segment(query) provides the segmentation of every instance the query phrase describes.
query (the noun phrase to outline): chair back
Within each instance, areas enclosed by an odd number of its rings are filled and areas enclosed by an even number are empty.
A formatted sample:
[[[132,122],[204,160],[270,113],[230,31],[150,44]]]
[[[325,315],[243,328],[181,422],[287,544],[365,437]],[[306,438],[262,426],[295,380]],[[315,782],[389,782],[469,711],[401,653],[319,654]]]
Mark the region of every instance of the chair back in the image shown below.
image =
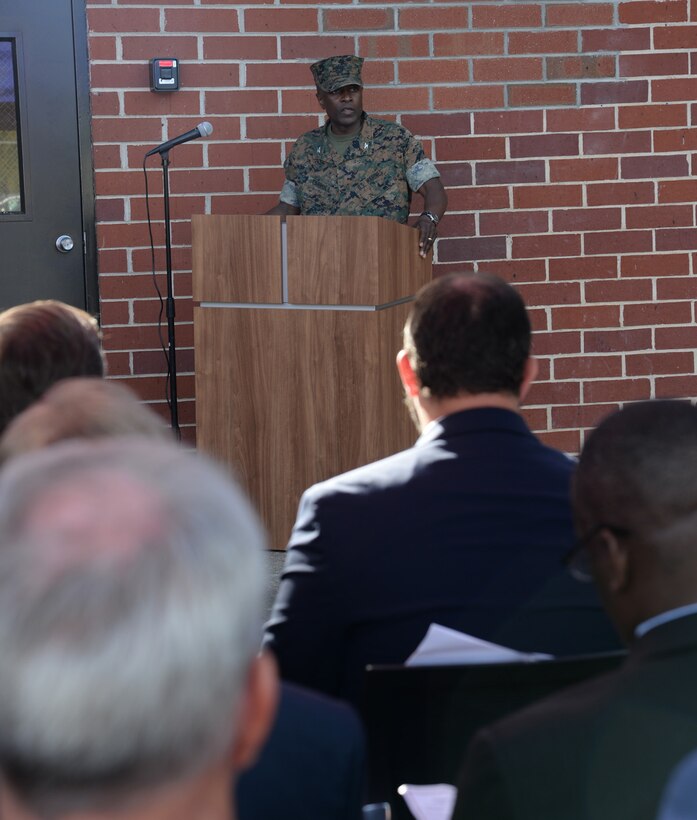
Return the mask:
[[[393,820],[405,820],[411,816],[396,791],[404,783],[420,784],[455,783],[470,739],[478,729],[565,687],[615,669],[627,655],[623,651],[535,662],[422,667],[386,666],[369,666],[366,671],[362,713],[368,737],[368,800],[374,803],[385,801],[391,803]]]

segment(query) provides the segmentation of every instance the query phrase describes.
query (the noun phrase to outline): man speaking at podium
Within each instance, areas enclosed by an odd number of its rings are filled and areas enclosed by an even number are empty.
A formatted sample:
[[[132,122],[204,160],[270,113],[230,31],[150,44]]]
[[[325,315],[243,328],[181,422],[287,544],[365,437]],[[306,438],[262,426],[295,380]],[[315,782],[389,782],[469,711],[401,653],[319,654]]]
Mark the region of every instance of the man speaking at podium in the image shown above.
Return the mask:
[[[363,59],[352,55],[329,57],[310,65],[317,89],[316,97],[329,118],[324,126],[304,134],[298,139],[284,164],[286,178],[278,204],[266,213],[285,215],[322,215],[377,216],[407,223],[412,191],[417,191],[424,198],[424,209],[414,225],[420,231],[419,244],[421,257],[431,250],[437,235],[437,226],[447,207],[447,197],[435,165],[426,155],[420,142],[401,125],[369,116],[363,111],[361,70]]]

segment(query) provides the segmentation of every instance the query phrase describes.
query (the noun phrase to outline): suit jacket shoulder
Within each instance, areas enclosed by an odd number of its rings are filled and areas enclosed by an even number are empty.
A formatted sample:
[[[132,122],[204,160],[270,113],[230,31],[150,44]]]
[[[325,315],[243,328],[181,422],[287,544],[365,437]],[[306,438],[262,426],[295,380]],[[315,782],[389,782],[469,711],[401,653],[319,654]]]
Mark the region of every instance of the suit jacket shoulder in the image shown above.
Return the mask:
[[[488,727],[477,735],[470,748],[460,782],[456,820],[471,816],[489,818],[483,807],[493,804],[497,807],[492,817],[529,819],[547,817],[568,820],[615,820],[619,817],[646,820],[655,818],[662,789],[672,769],[697,743],[697,706],[694,695],[697,678],[697,615],[659,627],[637,642],[623,666],[617,671],[573,687]]]
[[[273,729],[256,764],[240,776],[237,787],[238,820],[306,820],[311,816],[325,820],[360,820],[365,768],[365,739],[359,718],[348,705],[284,682],[281,689],[281,699]]]

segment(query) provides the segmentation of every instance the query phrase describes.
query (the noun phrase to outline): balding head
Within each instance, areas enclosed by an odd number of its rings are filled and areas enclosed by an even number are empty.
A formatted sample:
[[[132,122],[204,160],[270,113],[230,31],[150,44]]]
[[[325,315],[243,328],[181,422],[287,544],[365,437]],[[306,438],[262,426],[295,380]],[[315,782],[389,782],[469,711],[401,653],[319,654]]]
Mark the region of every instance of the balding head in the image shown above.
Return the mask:
[[[587,546],[595,576],[606,604],[627,639],[639,622],[659,612],[697,601],[697,547],[695,540],[697,521],[697,409],[688,402],[664,400],[632,404],[607,418],[589,437],[583,449],[573,483],[573,503],[578,532],[581,536],[604,524],[606,529]]]
[[[460,394],[503,393],[518,396],[525,374],[525,366],[530,354],[531,329],[524,303],[518,293],[509,285],[497,277],[485,274],[452,274],[437,279],[425,286],[417,295],[404,331],[404,347],[423,392],[434,398],[452,397]]]
[[[537,372],[536,362],[530,355],[531,327],[523,300],[513,288],[498,277],[485,274],[452,274],[437,279],[425,286],[417,294],[404,329],[404,345],[397,357],[398,371],[407,396],[407,404],[414,420],[420,429],[433,420],[474,407],[498,407],[516,412]]]
[[[241,719],[240,710],[259,642],[264,585],[263,556],[264,537],[257,518],[235,485],[206,459],[170,444],[138,438],[64,443],[9,461],[0,477],[0,703],[0,767],[10,788],[38,817],[57,816],[70,811],[122,810],[134,797],[158,793],[223,760],[233,760]],[[224,793],[229,787],[229,762]]]

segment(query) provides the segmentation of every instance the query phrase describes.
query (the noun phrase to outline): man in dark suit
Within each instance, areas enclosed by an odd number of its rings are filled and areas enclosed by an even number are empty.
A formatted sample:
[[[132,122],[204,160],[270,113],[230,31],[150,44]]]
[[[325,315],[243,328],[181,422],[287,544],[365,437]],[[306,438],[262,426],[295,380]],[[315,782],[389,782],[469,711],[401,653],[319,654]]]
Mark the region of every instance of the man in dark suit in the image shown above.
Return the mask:
[[[278,712],[270,734],[255,765],[241,774],[237,782],[236,799],[239,820],[308,820],[315,817],[324,820],[359,820],[364,796],[365,766],[365,742],[361,721],[349,705],[284,682],[281,688]]]
[[[659,401],[634,404],[605,420],[589,438],[582,454],[574,484],[574,507],[580,539],[570,564],[573,572],[594,579],[606,607],[631,650],[620,670],[570,689],[483,730],[474,738],[462,776],[454,818],[485,820],[655,820],[663,788],[675,766],[697,746],[697,555],[694,541],[697,516],[697,410],[688,402]]]
[[[413,448],[316,485],[304,493],[288,548],[287,561],[264,642],[277,654],[283,677],[357,702],[366,663],[402,663],[415,648],[432,621],[521,649],[569,653],[615,648],[617,640],[593,593],[564,575],[560,561],[573,539],[569,494],[572,460],[540,443],[529,431],[518,408],[535,376],[537,362],[530,356],[531,326],[522,300],[515,290],[496,277],[483,275],[450,275],[431,282],[417,296],[404,332],[404,347],[396,361],[411,411],[422,434]]]

